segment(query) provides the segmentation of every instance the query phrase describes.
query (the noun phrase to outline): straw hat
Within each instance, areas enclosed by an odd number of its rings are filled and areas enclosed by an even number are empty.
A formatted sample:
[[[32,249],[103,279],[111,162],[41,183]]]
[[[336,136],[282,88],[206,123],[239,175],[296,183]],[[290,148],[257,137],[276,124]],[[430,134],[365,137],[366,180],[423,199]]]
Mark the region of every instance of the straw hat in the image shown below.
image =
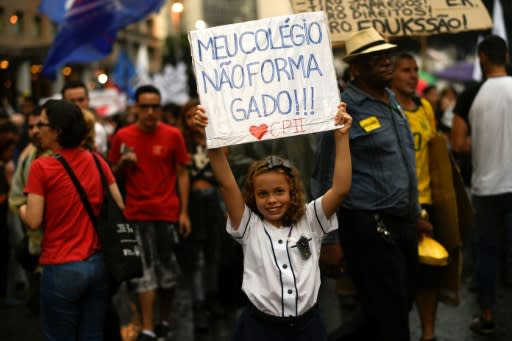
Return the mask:
[[[352,61],[356,57],[363,55],[380,51],[390,50],[395,48],[398,46],[393,44],[387,43],[379,33],[373,28],[369,28],[355,33],[345,41],[346,47],[346,55],[343,59],[343,61],[348,62]]]

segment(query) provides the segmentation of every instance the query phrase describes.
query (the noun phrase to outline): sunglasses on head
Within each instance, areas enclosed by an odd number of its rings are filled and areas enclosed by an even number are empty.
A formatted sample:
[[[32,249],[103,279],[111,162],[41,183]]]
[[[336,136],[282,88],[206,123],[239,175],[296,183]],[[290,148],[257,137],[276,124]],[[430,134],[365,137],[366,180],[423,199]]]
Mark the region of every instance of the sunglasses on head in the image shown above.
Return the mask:
[[[276,156],[271,156],[264,160],[266,161],[258,168],[260,169],[264,169],[271,170],[277,168],[281,168],[289,172],[291,171],[292,167],[291,163],[288,160],[282,159]]]

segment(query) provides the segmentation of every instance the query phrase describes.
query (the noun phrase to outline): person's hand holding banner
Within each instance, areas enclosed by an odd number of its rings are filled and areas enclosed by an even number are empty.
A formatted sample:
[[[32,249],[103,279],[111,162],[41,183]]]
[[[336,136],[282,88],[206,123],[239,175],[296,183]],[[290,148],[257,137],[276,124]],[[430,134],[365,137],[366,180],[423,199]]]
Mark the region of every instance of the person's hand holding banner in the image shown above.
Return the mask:
[[[326,18],[323,12],[306,13],[265,19],[189,32],[189,36],[200,101],[211,119],[206,127],[207,147],[211,148],[305,134],[335,129],[333,117],[340,100],[328,31],[326,27]]]

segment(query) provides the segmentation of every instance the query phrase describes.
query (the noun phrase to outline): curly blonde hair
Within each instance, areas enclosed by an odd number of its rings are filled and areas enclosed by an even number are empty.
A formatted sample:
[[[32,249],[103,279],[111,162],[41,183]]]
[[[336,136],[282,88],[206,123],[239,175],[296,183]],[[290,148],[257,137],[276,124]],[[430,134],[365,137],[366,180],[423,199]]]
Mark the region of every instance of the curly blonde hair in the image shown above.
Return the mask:
[[[254,190],[254,181],[255,177],[264,173],[273,172],[284,174],[290,187],[290,197],[291,201],[287,211],[283,217],[282,222],[283,226],[290,226],[296,223],[305,214],[305,201],[304,186],[297,168],[290,163],[289,161],[278,156],[272,155],[258,161],[253,162],[250,166],[244,183],[243,196],[245,202],[249,208],[263,218],[262,214],[257,210],[256,201]]]

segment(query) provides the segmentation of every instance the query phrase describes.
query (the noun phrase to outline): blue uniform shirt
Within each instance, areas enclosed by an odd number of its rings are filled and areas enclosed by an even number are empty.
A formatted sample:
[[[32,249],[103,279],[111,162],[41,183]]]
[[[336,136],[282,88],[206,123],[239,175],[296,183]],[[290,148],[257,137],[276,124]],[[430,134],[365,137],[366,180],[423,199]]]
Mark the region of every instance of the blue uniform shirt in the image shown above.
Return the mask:
[[[415,220],[419,212],[414,144],[407,120],[394,95],[390,90],[386,88],[391,104],[387,104],[374,98],[356,87],[353,83],[349,83],[348,87],[341,95],[342,99],[347,105],[347,112],[353,117],[353,123],[350,132],[350,145],[353,169],[351,190],[342,205],[345,209],[356,210],[382,211],[397,216],[407,216]],[[320,135],[318,142],[315,164],[316,168],[313,173],[312,192],[316,197],[330,187],[334,163],[334,142],[332,131]]]

